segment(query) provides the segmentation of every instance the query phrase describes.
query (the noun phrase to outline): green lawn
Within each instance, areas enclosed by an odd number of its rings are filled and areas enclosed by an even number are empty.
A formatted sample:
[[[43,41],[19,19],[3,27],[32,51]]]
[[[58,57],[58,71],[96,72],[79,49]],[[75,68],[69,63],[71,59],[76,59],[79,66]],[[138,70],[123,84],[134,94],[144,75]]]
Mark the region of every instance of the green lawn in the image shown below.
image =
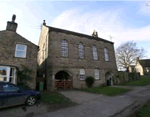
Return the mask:
[[[41,93],[41,102],[48,103],[58,104],[65,103],[69,103],[72,101],[70,99],[64,96],[57,92],[44,91],[42,92]]]
[[[120,88],[112,87],[94,87],[92,88],[85,89],[81,89],[79,90],[84,91],[92,93],[101,94],[110,96],[114,96],[122,94],[127,92],[131,90],[129,89]]]
[[[140,80],[129,82],[123,83],[119,85],[122,85],[135,86],[143,86],[150,85],[150,76],[141,76],[141,80]]]

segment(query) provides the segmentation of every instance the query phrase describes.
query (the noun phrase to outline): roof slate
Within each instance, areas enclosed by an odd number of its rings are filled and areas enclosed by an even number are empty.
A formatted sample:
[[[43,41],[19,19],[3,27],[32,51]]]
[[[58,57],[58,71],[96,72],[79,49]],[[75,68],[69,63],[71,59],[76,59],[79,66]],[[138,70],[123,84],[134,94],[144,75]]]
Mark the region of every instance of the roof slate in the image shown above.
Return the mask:
[[[82,37],[85,37],[90,39],[94,39],[100,41],[101,39],[101,41],[113,44],[115,43],[98,37],[95,37],[88,35],[76,32],[70,31],[63,29],[53,27],[49,26],[45,26],[48,27],[50,30],[51,31],[61,32],[74,35]]]
[[[139,62],[142,66],[143,67],[150,67],[150,59],[142,59],[144,60],[139,60]]]

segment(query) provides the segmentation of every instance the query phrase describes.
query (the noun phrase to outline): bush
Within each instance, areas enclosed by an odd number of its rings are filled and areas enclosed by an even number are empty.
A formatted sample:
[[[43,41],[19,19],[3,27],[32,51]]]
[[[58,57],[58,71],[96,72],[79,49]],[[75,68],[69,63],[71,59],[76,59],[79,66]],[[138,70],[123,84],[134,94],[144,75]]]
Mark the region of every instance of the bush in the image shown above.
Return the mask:
[[[91,76],[90,76],[85,79],[85,80],[87,87],[92,87],[93,84],[95,80],[96,79]]]
[[[21,68],[23,69],[18,70],[17,73],[18,80],[17,83],[18,85],[26,88],[29,88],[28,83],[28,82],[32,82],[32,76],[31,78],[32,70],[27,67],[23,65],[21,65]]]

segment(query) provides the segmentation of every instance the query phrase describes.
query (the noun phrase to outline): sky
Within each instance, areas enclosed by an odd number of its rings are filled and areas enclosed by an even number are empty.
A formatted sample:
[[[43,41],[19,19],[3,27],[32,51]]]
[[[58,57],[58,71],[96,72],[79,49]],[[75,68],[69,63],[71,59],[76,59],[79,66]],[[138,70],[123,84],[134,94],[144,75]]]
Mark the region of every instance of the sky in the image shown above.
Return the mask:
[[[38,44],[39,39],[41,30],[41,25],[45,19],[47,25],[68,30],[90,35],[92,34],[93,30],[95,30],[98,32],[98,36],[107,40],[114,42],[115,49],[119,46],[119,45],[128,41],[133,41],[137,43],[137,47],[144,48],[147,52],[145,58],[150,58],[150,3],[146,0],[139,1],[131,0],[125,1],[127,0],[120,0],[116,1],[112,0],[100,1],[93,1],[95,0],[87,1],[65,1],[35,0],[5,0],[0,0],[0,30],[6,30],[7,21],[11,21],[13,14],[16,14],[16,23],[18,23],[17,33],[18,33],[27,39],[36,44]],[[110,35],[113,37],[111,41],[110,39]]]

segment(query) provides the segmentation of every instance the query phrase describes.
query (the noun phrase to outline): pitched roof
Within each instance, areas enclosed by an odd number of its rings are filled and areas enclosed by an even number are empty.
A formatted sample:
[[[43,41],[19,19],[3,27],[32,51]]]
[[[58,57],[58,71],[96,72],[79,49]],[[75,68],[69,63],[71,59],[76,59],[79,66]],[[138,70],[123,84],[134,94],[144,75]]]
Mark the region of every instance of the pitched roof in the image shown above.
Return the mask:
[[[12,36],[13,34],[14,37],[13,38],[16,37],[18,37],[25,42],[26,42],[30,43],[38,48],[38,46],[27,39],[22,36],[16,32],[5,30],[1,31],[0,32],[1,37],[2,36],[6,36],[10,38],[11,37],[12,39]],[[11,34],[12,34],[11,36],[10,34]]]
[[[139,62],[142,66],[143,67],[150,67],[150,59],[142,59],[144,60],[139,60]]]
[[[100,40],[108,43],[114,44],[114,42],[109,41],[102,38],[96,37],[95,37],[88,35],[76,32],[70,31],[63,29],[53,27],[49,26],[45,26],[47,27],[51,30],[49,31],[54,31],[61,32],[74,35],[84,37],[91,39],[94,39],[100,41]]]

